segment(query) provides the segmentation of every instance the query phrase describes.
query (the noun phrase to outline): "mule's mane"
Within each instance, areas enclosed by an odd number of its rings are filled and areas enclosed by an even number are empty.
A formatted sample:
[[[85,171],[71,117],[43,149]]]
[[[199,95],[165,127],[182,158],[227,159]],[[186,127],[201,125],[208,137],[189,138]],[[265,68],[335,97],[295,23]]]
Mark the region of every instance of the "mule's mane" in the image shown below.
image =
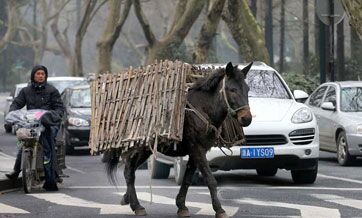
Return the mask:
[[[190,89],[201,91],[215,91],[218,86],[218,85],[225,75],[225,70],[224,68],[220,68],[215,70],[210,74],[210,75],[204,78],[201,78],[195,82],[195,83]]]

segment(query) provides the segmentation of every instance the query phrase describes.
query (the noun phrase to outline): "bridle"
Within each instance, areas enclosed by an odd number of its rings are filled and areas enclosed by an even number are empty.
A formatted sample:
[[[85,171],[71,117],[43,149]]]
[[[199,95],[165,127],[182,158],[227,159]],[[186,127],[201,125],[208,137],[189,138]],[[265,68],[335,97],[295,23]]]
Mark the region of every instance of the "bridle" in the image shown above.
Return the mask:
[[[232,151],[228,148],[236,144],[241,144],[245,143],[245,136],[243,132],[242,133],[242,139],[237,141],[232,141],[230,142],[225,140],[221,135],[221,128],[218,128],[213,125],[208,118],[207,118],[199,111],[188,101],[187,100],[186,105],[189,107],[184,110],[192,112],[201,120],[206,124],[206,132],[210,129],[214,130],[217,139],[219,139],[222,143],[222,144],[226,145],[229,150]],[[222,83],[222,87],[219,92],[220,93],[221,93],[226,104],[228,113],[227,116],[232,117],[232,119],[234,119],[237,112],[241,110],[248,109],[249,109],[249,105],[245,105],[236,109],[233,109],[230,105],[227,99],[227,95],[225,89],[225,79],[224,77]],[[220,145],[218,146],[222,151],[225,155],[226,155],[224,151],[222,150]]]
[[[245,105],[240,107],[236,109],[234,109],[230,106],[225,89],[225,78],[223,78],[222,83],[222,87],[219,92],[220,92],[223,97],[224,100],[226,104],[229,117],[230,116],[235,117],[235,115],[236,115],[238,111],[246,109],[250,109],[249,105]]]

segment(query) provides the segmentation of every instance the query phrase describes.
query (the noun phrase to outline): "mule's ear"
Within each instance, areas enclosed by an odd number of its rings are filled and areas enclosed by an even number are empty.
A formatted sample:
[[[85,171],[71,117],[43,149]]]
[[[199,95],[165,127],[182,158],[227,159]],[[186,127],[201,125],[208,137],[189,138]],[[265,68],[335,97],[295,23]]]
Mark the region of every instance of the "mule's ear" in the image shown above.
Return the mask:
[[[231,62],[230,62],[226,65],[225,72],[227,76],[231,76],[234,75],[234,70],[233,66]]]
[[[247,74],[251,68],[251,67],[253,63],[252,61],[250,64],[245,67],[241,70],[245,77],[246,77]]]

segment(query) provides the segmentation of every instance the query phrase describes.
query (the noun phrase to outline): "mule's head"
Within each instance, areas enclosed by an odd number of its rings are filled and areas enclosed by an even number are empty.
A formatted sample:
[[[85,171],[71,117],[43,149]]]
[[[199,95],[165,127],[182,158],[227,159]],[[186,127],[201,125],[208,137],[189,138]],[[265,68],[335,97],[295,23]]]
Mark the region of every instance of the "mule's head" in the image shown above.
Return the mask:
[[[227,105],[229,113],[230,113],[234,116],[236,116],[241,125],[245,127],[251,124],[252,116],[250,112],[248,97],[249,88],[245,81],[246,76],[250,69],[252,65],[252,63],[240,70],[237,65],[234,67],[230,61],[225,68],[225,73],[226,75],[223,82],[223,87],[221,91],[223,92],[223,96]]]

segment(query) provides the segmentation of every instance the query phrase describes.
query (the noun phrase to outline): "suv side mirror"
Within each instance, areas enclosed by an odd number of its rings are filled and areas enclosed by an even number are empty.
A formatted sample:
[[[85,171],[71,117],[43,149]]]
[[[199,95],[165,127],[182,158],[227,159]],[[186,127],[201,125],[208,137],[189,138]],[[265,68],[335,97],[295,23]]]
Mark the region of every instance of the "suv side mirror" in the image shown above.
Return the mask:
[[[294,90],[293,92],[294,98],[295,98],[297,102],[299,102],[303,103],[309,96],[307,93],[301,90]]]
[[[323,102],[321,106],[322,109],[326,110],[335,111],[336,109],[336,108],[333,104],[332,102]]]

